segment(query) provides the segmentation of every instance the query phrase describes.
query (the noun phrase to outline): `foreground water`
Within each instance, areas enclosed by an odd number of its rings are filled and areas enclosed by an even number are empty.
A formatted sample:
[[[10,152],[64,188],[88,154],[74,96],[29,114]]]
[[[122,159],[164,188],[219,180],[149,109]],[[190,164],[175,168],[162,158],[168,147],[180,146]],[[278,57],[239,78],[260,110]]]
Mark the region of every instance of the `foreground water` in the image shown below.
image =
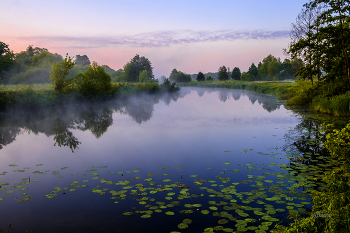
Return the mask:
[[[319,174],[329,165],[317,141],[319,120],[306,117],[309,112],[299,113],[286,109],[281,102],[271,96],[239,90],[211,89],[184,87],[180,92],[170,95],[144,95],[104,102],[86,104],[76,103],[61,107],[30,112],[6,112],[2,114],[0,126],[0,206],[1,210],[0,229],[7,229],[10,223],[14,232],[36,228],[36,232],[207,232],[215,231],[234,232],[264,232],[273,228],[276,223],[287,225],[289,210],[303,214],[311,207],[309,194],[312,189],[323,189]]]

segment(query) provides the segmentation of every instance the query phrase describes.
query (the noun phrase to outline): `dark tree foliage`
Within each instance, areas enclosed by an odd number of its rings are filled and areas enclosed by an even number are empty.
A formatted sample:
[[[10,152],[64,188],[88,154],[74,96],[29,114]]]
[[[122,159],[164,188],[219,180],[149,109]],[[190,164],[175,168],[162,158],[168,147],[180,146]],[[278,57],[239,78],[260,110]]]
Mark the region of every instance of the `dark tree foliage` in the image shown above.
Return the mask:
[[[168,92],[175,92],[179,90],[181,89],[175,85],[177,84],[174,82],[172,83],[168,80],[170,79],[165,78],[164,82],[161,84],[162,88],[163,88]]]
[[[154,80],[153,69],[151,63],[148,58],[143,57],[145,56],[140,57],[137,53],[134,58],[132,58],[130,62],[127,63],[124,67],[123,79],[129,82],[138,82],[139,80],[139,76],[142,71],[145,70],[147,71],[148,79],[149,80]]]
[[[205,80],[208,81],[210,81],[215,80],[210,76],[211,75],[207,76]]]
[[[304,65],[297,73],[300,78],[310,80],[312,84],[314,75],[316,75],[318,80],[320,79],[321,73],[319,64],[320,58],[318,54],[321,49],[319,45],[320,45],[319,37],[314,37],[316,33],[318,33],[320,27],[315,25],[317,19],[322,13],[324,9],[322,4],[316,7],[309,8],[306,4],[297,17],[296,22],[292,24],[291,37],[291,41],[289,51],[294,50],[292,53],[292,57],[294,58],[298,56],[304,60]],[[295,50],[296,46],[300,48]]]
[[[299,70],[298,73],[302,78],[312,80],[315,76],[319,81],[330,82],[347,82],[348,90],[350,87],[350,66],[349,62],[350,40],[348,39],[350,36],[350,26],[349,28],[350,18],[349,14],[350,10],[350,2],[346,0],[315,0],[305,5],[303,12],[311,12],[320,7],[322,7],[322,11],[310,25],[305,37],[292,41],[288,52],[293,56],[302,58],[306,62],[306,66]]]
[[[3,42],[0,41],[0,56],[4,55],[8,53],[12,53],[11,52],[9,48],[8,45]]]
[[[229,78],[229,74],[227,68],[225,66],[221,66],[223,67],[220,67],[218,71],[219,73],[218,79],[221,81],[226,80],[230,79]]]
[[[35,47],[34,49],[32,45],[29,45],[26,50],[27,51],[21,51],[21,52],[16,54],[15,57],[15,61],[22,66],[28,67],[29,66],[32,64],[32,60],[34,56],[39,54],[42,52],[47,52],[49,51],[45,48],[43,48]]]
[[[248,72],[246,72],[255,77],[257,77],[258,73],[258,70],[254,63],[252,63],[252,64],[249,68]]]
[[[240,80],[241,74],[241,72],[239,68],[237,67],[236,67],[232,70],[231,77],[233,80]]]
[[[78,65],[80,65],[84,66],[89,65],[91,64],[90,59],[86,56],[88,55],[81,55],[83,56],[77,55],[76,54],[76,59],[73,61]]]
[[[105,72],[104,68],[100,66],[95,62],[93,62],[91,66],[84,73],[80,73],[75,76],[74,78],[74,82],[77,86],[80,92],[84,95],[88,96],[92,96],[101,94],[105,94],[109,92],[111,87],[111,76]]]
[[[102,65],[103,69],[104,67],[105,72],[109,74],[110,76],[114,78],[114,77],[119,76],[123,73],[123,70],[121,69],[117,70],[117,71],[111,68],[107,65]]]
[[[0,73],[9,69],[14,63],[14,56],[13,52],[11,52],[7,44],[4,43],[0,41]]]
[[[205,81],[205,77],[203,73],[201,72],[200,71],[197,75],[197,76],[196,80],[199,81]]]
[[[190,75],[184,73],[180,71],[174,74],[170,75],[169,79],[170,81],[178,83],[179,82],[191,82],[192,80],[190,76]]]

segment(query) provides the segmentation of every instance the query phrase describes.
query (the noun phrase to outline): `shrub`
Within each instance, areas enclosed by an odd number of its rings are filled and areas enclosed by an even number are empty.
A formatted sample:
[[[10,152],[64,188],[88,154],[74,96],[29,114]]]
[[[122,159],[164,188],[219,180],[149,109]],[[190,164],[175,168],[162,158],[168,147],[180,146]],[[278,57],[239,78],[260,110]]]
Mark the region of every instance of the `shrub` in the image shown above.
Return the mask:
[[[74,82],[76,85],[80,93],[84,94],[82,95],[92,96],[96,95],[109,93],[111,90],[111,79],[110,75],[105,72],[104,68],[100,66],[95,62],[93,62],[91,66],[83,73],[81,73],[77,74],[74,78]]]
[[[72,84],[73,80],[72,78],[66,79],[66,77],[69,73],[70,70],[74,67],[75,63],[73,62],[71,57],[68,57],[68,53],[67,52],[66,57],[63,61],[56,63],[55,61],[51,66],[50,75],[50,79],[48,79],[53,81],[53,83],[55,91],[59,92],[63,92],[67,90]]]

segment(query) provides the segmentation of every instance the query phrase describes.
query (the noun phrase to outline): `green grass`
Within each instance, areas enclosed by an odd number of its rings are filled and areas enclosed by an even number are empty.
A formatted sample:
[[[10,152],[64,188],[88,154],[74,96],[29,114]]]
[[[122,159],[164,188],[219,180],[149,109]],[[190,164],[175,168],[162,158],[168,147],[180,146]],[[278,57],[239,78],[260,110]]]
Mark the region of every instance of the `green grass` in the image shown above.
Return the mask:
[[[63,93],[56,93],[52,84],[39,84],[25,85],[21,84],[17,85],[0,85],[0,109],[6,109],[13,106],[29,108],[38,107],[46,107],[55,106],[59,104],[62,104],[73,99],[82,101],[87,100],[104,98],[109,98],[118,95],[128,95],[142,92],[145,93],[152,93],[165,91],[162,86],[155,83],[115,83],[111,82],[111,88],[108,93],[96,96],[84,96],[74,87]]]
[[[187,86],[210,87],[214,87],[234,89],[244,89],[260,93],[276,95],[278,97],[285,100],[291,98],[296,94],[297,84],[293,81],[246,81],[232,80],[222,81],[214,80],[212,81],[201,81],[203,82],[194,81],[186,83],[179,83],[180,86]]]

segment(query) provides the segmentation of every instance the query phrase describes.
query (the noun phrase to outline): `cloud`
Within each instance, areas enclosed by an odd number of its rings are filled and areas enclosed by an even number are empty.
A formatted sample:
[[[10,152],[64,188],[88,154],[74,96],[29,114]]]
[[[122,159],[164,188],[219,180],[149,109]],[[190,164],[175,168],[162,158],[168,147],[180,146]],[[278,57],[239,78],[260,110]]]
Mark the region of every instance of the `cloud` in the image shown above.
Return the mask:
[[[77,49],[101,48],[116,47],[139,47],[143,48],[166,47],[173,45],[194,43],[201,42],[233,41],[236,40],[261,39],[275,39],[288,38],[290,32],[287,30],[278,30],[274,31],[258,30],[249,31],[245,30],[233,31],[235,30],[202,31],[185,30],[179,31],[166,31],[150,32],[133,35],[112,36],[102,37],[79,37],[59,36],[23,37],[17,38],[21,40],[34,41],[41,44],[45,44],[54,45],[55,47]]]

